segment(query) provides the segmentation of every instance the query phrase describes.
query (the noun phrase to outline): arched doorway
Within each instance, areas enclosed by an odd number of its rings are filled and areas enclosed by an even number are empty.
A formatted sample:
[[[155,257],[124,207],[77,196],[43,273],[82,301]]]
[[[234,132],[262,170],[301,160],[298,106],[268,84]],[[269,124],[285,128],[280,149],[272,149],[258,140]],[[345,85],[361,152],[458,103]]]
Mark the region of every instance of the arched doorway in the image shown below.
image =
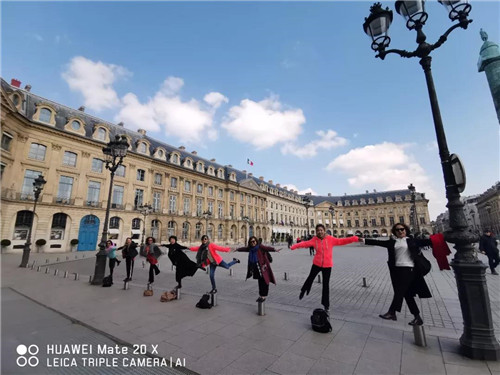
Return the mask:
[[[80,222],[80,226],[78,238],[78,251],[92,251],[96,250],[97,246],[98,235],[99,229],[100,221],[98,217],[94,215],[87,215],[82,218]]]

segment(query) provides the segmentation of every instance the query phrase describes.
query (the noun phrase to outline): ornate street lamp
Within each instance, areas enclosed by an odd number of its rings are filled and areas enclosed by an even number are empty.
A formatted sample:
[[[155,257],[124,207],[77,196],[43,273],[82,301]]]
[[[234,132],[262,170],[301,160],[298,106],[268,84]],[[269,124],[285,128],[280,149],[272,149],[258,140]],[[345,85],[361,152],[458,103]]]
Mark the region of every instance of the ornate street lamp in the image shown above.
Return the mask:
[[[127,153],[129,145],[127,139],[124,135],[116,135],[115,140],[109,142],[106,147],[103,147],[102,150],[106,158],[105,162],[105,166],[110,172],[110,183],[105,218],[103,225],[103,230],[99,247],[99,251],[96,255],[96,261],[94,274],[92,280],[92,285],[101,285],[104,277],[105,271],[107,254],[105,250],[108,233],[108,226],[114,176],[115,172],[122,163]]]
[[[309,207],[313,205],[312,199],[307,196],[306,195],[303,199],[303,203],[306,209],[306,224],[307,232],[306,241],[309,237],[310,233],[309,220],[308,211]]]
[[[22,261],[19,267],[26,268],[28,263],[31,249],[31,236],[33,227],[33,223],[35,218],[35,213],[38,199],[43,189],[44,184],[47,182],[41,174],[33,181],[34,200],[34,204],[32,216],[28,233],[26,241],[24,245],[23,252]]]
[[[271,218],[269,221],[271,225],[271,243],[274,244],[274,239],[273,226],[275,222],[274,219]]]
[[[389,8],[383,9],[381,3],[375,3],[370,9],[370,13],[363,25],[364,30],[372,39],[371,48],[377,52],[377,57],[383,60],[388,54],[393,53],[406,58],[418,57],[424,71],[429,95],[440,158],[444,178],[451,230],[445,232],[445,241],[455,244],[456,253],[451,264],[455,273],[464,324],[464,331],[460,339],[462,353],[467,357],[475,359],[496,360],[500,359],[500,345],[495,338],[489,298],[485,276],[486,267],[477,257],[473,244],[479,239],[468,227],[460,195],[465,187],[465,172],[458,156],[449,153],[435,88],[431,71],[431,52],[439,47],[445,42],[452,31],[458,28],[466,29],[472,21],[467,18],[471,9],[468,1],[460,0],[438,1],[448,9],[450,21],[455,22],[434,44],[428,44],[422,29],[428,17],[425,11],[425,0],[401,1],[395,3],[396,11],[406,19],[406,25],[409,30],[415,30],[417,34],[416,40],[418,47],[412,52],[396,49],[386,50],[390,43],[388,32],[392,19],[392,12]]]
[[[334,225],[333,222],[334,218],[335,210],[333,206],[334,205],[330,205],[328,211],[329,209],[329,211],[331,215],[331,225],[332,231],[331,235],[333,235],[333,229]]]
[[[417,210],[416,203],[416,199],[415,190],[416,190],[415,186],[411,183],[408,187],[411,193],[411,198],[412,210],[413,223],[416,231],[415,235],[420,233],[420,229],[419,227]]]
[[[211,218],[212,214],[208,209],[207,211],[203,212],[202,215],[205,220],[206,225],[205,228],[205,233],[208,237],[208,220]],[[210,235],[209,237],[211,237]]]
[[[143,222],[143,228],[142,235],[141,246],[144,245],[145,241],[145,240],[146,220],[148,215],[153,211],[153,207],[150,204],[146,204],[146,205],[139,206],[139,211],[143,216],[144,217]]]

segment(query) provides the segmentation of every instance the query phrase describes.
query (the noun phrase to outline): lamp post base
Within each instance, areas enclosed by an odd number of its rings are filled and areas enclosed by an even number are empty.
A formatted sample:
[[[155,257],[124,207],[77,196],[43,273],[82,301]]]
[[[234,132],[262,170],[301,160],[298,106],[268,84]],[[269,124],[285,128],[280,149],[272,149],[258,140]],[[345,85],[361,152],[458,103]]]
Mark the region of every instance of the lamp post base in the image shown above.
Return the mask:
[[[473,359],[495,361],[500,360],[500,344],[495,337],[489,297],[485,274],[486,266],[480,261],[472,263],[453,260],[450,265],[454,270],[462,313],[464,325],[464,330],[460,340],[461,351],[464,356]]]
[[[24,245],[22,259],[21,263],[19,267],[24,268],[26,268],[28,264],[30,255],[30,251],[31,251],[29,243]]]
[[[103,280],[105,273],[107,255],[105,251],[102,248],[96,255],[96,261],[94,275],[91,284],[94,285],[102,285]]]

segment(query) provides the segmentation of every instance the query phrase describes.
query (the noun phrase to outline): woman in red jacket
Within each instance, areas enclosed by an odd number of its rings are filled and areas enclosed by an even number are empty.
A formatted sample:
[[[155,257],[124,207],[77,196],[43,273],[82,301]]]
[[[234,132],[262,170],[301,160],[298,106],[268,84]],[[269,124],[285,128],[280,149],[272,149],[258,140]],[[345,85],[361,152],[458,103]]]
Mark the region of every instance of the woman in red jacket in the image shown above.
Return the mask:
[[[210,279],[212,287],[211,293],[217,293],[216,285],[215,280],[215,271],[217,266],[220,266],[224,268],[228,269],[235,264],[241,261],[235,258],[230,263],[226,263],[222,258],[216,251],[229,252],[232,250],[228,247],[223,247],[209,242],[209,239],[207,235],[203,235],[201,238],[202,243],[201,246],[194,247],[188,248],[192,251],[198,252],[196,256],[198,266],[201,267],[205,266],[209,264],[210,266]]]
[[[358,242],[358,237],[354,236],[340,239],[334,237],[326,234],[325,228],[323,224],[317,224],[315,228],[317,234],[310,240],[301,242],[296,244],[291,247],[291,251],[300,248],[305,248],[314,247],[316,254],[313,259],[313,264],[309,275],[301,289],[299,299],[303,298],[304,294],[309,294],[314,279],[321,270],[323,278],[322,298],[321,302],[328,314],[330,303],[329,298],[329,283],[331,272],[333,265],[333,247],[344,245],[355,242]]]

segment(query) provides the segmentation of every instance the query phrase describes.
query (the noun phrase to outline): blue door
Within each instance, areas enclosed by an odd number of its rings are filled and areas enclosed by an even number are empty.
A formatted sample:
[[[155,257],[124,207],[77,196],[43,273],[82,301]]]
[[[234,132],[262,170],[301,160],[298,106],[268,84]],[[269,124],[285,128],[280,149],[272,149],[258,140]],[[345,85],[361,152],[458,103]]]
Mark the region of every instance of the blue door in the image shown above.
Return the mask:
[[[78,251],[92,251],[96,250],[97,246],[99,227],[100,220],[97,216],[93,215],[88,215],[83,217],[80,223],[80,226],[78,240]]]

